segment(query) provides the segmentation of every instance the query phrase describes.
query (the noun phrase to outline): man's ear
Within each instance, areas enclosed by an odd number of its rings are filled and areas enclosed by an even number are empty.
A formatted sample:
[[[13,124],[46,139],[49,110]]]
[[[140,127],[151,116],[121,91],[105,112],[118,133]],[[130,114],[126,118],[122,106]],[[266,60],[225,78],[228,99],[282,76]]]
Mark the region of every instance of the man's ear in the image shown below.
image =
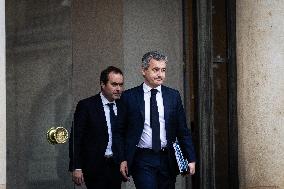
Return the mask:
[[[145,75],[145,72],[146,70],[147,69],[143,68],[142,67],[141,72],[144,78]]]
[[[101,80],[100,84],[101,88],[104,88],[105,85]]]

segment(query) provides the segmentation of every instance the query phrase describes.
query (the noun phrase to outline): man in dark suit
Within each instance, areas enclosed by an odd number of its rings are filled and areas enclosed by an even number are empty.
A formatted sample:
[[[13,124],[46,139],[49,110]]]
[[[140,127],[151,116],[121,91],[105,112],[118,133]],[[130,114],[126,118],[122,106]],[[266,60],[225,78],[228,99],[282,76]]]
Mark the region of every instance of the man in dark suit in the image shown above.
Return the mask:
[[[72,128],[69,147],[70,164],[69,169],[72,173],[72,180],[78,185],[85,183],[88,189],[121,189],[121,175],[119,171],[119,164],[115,163],[113,158],[112,143],[112,130],[116,120],[117,110],[120,108],[118,99],[120,98],[123,88],[123,74],[120,69],[111,66],[101,72],[100,80],[101,92],[94,96],[79,101],[74,116],[74,124]]]
[[[171,189],[175,187],[176,176],[178,173],[178,169],[172,144],[178,140],[184,155],[189,161],[189,174],[195,174],[195,154],[190,133],[187,127],[185,114],[180,95],[178,91],[162,85],[165,79],[167,57],[156,51],[152,51],[145,54],[142,59],[142,72],[144,79],[144,84],[128,90],[123,93],[121,99],[122,107],[119,111],[118,121],[116,127],[113,132],[113,136],[114,148],[116,157],[120,163],[120,171],[125,178],[128,178],[131,173],[132,176],[137,189]]]

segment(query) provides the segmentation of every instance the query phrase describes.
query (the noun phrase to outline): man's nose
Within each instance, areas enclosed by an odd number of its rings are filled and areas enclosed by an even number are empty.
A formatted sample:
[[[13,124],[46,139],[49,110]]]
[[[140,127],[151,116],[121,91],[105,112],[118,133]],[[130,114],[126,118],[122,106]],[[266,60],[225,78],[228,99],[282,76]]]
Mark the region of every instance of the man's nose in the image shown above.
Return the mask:
[[[118,85],[117,84],[116,89],[117,91],[121,91],[122,90],[122,86]]]
[[[162,72],[160,69],[157,73],[158,76],[161,76]]]

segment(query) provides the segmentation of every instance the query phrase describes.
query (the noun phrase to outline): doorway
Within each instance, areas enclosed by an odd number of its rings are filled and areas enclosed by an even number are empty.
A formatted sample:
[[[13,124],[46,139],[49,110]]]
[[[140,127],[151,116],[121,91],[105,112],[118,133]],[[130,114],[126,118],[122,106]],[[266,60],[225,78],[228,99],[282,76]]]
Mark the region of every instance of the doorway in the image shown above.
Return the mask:
[[[186,108],[195,143],[199,161],[197,168],[197,174],[193,178],[193,188],[221,188],[238,189],[237,160],[237,131],[235,102],[236,96],[234,20],[234,0],[219,1],[209,0],[200,0],[166,1],[172,5],[165,5],[158,1],[150,8],[164,10],[155,15],[158,19],[153,19],[142,7],[149,7],[143,1],[128,1],[127,8],[121,6],[125,1],[121,1],[108,8],[103,1],[96,5],[97,10],[103,8],[104,12],[98,15],[99,11],[93,11],[93,1],[83,5],[79,3],[75,13],[71,12],[70,0],[50,0],[46,1],[30,0],[17,1],[11,0],[6,2],[7,69],[7,188],[36,189],[60,188],[64,189],[74,187],[67,171],[68,150],[67,146],[49,144],[43,136],[50,127],[62,126],[71,127],[74,102],[86,96],[94,94],[99,88],[95,75],[110,62],[123,67],[125,72],[136,73],[138,68],[134,65],[145,51],[151,49],[161,49],[168,53],[176,63],[175,67],[171,65],[169,83],[184,92]],[[127,88],[137,85],[141,80],[135,73],[127,78]],[[192,188],[189,179],[185,182],[180,181],[180,188]],[[71,22],[81,27],[76,27],[76,35],[71,37]],[[141,28],[137,23],[146,19],[150,20],[151,27],[145,22]],[[93,29],[98,27],[103,23],[108,23],[107,27],[101,28],[94,34]],[[180,16],[183,9],[187,9],[182,16],[184,25],[180,27]],[[158,30],[153,30],[160,22],[165,24]],[[185,31],[182,41],[181,38],[183,26]],[[72,37],[76,39],[74,48],[72,42]],[[74,65],[73,61],[75,53],[75,62],[81,63]],[[74,84],[78,94],[74,95]],[[117,10],[116,15],[112,16],[113,10]],[[142,12],[143,16],[137,14],[138,10]],[[105,39],[104,43],[100,43],[101,38]],[[181,57],[183,48],[184,61]],[[90,69],[94,67],[94,61],[97,69]],[[187,63],[183,70],[183,62]],[[166,11],[167,19],[163,18]],[[125,19],[126,12],[129,16]],[[86,30],[91,35],[86,35]],[[94,46],[100,46],[95,50]],[[172,25],[173,19],[176,24]],[[83,39],[84,45],[80,43]]]

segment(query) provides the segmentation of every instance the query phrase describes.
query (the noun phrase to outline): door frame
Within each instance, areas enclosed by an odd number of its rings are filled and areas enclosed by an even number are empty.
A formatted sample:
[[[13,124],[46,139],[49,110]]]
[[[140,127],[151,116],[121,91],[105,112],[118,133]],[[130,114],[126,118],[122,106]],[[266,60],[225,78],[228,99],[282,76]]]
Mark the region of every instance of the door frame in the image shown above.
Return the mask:
[[[196,113],[198,142],[197,147],[198,151],[197,155],[199,160],[197,169],[197,184],[199,189],[215,189],[215,177],[214,136],[213,87],[213,73],[212,71],[213,57],[212,22],[212,0],[194,0],[196,15],[196,50],[197,72],[197,90]],[[229,160],[228,181],[230,189],[239,189],[238,160],[238,137],[237,114],[237,76],[236,53],[236,0],[226,0],[227,28],[227,71],[228,89],[227,93],[228,97],[228,115],[228,156]]]
[[[229,152],[229,189],[238,189],[239,187],[238,161],[238,133],[237,110],[237,73],[236,50],[236,0],[227,0],[226,9],[227,7],[227,26],[228,38],[227,42],[228,50],[227,48],[228,71],[227,79],[228,81],[228,120]]]

